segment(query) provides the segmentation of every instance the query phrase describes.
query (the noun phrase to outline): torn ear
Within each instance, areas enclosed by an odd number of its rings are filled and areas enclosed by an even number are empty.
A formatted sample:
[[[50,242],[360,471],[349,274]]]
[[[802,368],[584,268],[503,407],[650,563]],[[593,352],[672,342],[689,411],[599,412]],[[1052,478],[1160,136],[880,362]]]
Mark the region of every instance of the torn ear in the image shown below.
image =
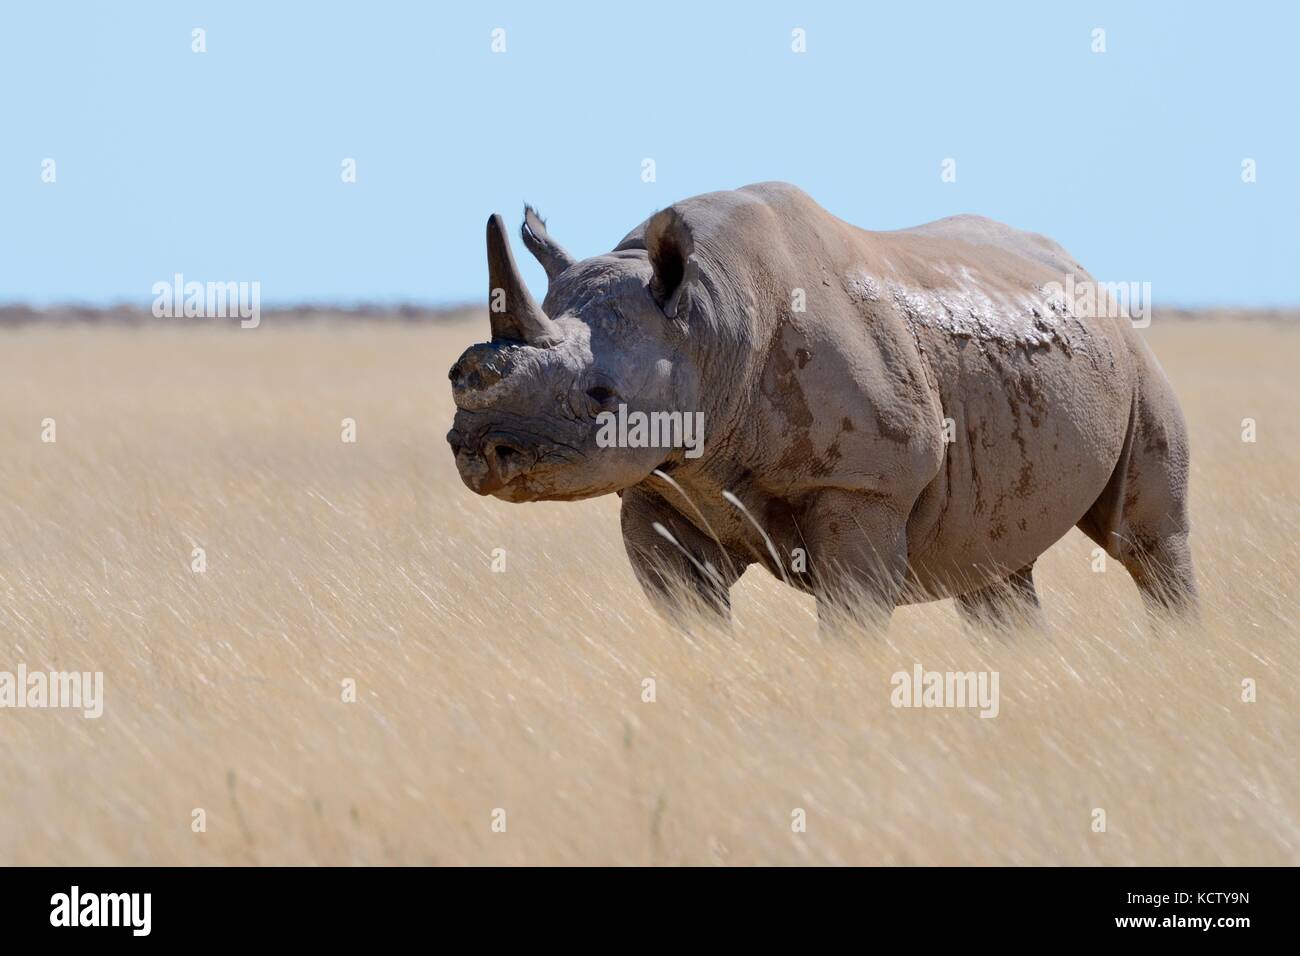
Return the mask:
[[[670,207],[654,215],[646,227],[645,242],[653,272],[650,287],[651,295],[669,318],[685,322],[689,314],[692,290],[698,287],[699,270],[691,231],[677,210]]]

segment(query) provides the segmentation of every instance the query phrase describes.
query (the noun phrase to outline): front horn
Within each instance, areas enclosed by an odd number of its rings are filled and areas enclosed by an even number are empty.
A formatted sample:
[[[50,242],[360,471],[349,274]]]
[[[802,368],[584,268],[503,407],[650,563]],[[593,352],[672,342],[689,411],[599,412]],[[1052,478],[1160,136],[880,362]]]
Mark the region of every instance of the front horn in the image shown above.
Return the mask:
[[[541,348],[556,344],[561,338],[559,327],[547,317],[530,293],[522,279],[512,253],[504,220],[500,214],[493,214],[488,220],[486,233],[489,274],[489,314],[493,340],[517,340]]]

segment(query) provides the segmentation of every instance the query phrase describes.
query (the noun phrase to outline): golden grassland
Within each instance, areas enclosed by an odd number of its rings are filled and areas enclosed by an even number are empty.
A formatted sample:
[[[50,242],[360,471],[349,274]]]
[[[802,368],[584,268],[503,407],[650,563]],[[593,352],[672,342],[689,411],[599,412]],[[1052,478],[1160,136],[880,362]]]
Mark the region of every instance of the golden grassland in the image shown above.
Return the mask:
[[[66,710],[0,710],[0,864],[106,864],[1300,864],[1300,658],[1297,619],[1300,328],[1274,323],[1157,321],[1146,333],[1181,395],[1194,437],[1193,541],[1205,604],[1205,629],[1153,637],[1130,579],[1117,564],[1094,574],[1091,543],[1073,531],[1037,565],[1048,629],[983,639],[961,630],[950,601],[898,610],[886,637],[829,640],[818,636],[812,602],[755,569],[736,588],[734,634],[682,636],[653,616],[623,556],[615,497],[575,504],[512,505],[475,497],[460,484],[443,437],[452,415],[445,369],[484,330],[477,324],[308,323],[258,328],[31,326],[0,331],[0,669],[104,671],[105,713],[96,721]],[[892,708],[890,676],[919,662],[929,670],[997,670],[1001,713]],[[341,419],[356,419],[356,444],[341,442]],[[193,548],[206,549],[207,572],[190,570]],[[57,442],[41,442],[42,419],[56,420]],[[1241,441],[1245,417],[1257,420],[1258,441]],[[1256,681],[1258,701],[1242,702],[1242,680]],[[1093,832],[1094,807],[1106,810],[1107,832]],[[806,810],[807,832],[792,831],[794,809]],[[494,809],[506,810],[506,832],[492,832]],[[490,567],[495,548],[506,550],[504,574]],[[345,679],[356,681],[356,703],[341,700]],[[206,811],[206,833],[191,829],[196,808]],[[645,679],[655,679],[655,702],[642,701]]]

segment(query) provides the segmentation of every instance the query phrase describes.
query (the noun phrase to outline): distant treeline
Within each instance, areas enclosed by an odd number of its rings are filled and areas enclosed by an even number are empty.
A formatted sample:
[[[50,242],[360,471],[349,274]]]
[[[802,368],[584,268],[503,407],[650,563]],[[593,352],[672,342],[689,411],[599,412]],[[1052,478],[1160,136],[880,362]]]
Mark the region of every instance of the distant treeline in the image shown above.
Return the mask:
[[[486,303],[449,306],[363,304],[355,305],[304,304],[292,306],[261,308],[263,321],[359,320],[393,322],[443,322],[482,318],[488,309]],[[238,324],[238,319],[155,317],[148,306],[119,305],[105,306],[65,305],[39,307],[19,305],[0,305],[0,326],[40,323],[152,323],[182,325],[201,325],[214,322]],[[1221,307],[1197,308],[1155,307],[1152,320],[1199,321],[1233,319],[1257,321],[1290,322],[1300,321],[1300,308],[1243,308]]]
[[[484,317],[488,308],[485,303],[449,306],[361,304],[355,305],[304,304],[280,307],[265,306],[261,310],[263,321],[359,320],[397,322],[442,322]],[[0,326],[39,323],[96,323],[202,325],[215,322],[239,325],[239,318],[173,317],[155,317],[149,306],[121,305],[102,306],[62,305],[39,307],[18,304],[0,305]]]

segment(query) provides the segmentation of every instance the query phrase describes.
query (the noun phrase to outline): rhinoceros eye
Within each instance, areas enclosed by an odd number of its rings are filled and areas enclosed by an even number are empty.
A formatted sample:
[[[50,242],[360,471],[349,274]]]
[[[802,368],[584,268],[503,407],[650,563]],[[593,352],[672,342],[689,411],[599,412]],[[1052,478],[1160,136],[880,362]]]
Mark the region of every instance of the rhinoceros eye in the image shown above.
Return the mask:
[[[610,403],[616,398],[616,394],[614,390],[604,385],[596,385],[587,389],[586,394],[592,401],[598,405],[603,406]]]

